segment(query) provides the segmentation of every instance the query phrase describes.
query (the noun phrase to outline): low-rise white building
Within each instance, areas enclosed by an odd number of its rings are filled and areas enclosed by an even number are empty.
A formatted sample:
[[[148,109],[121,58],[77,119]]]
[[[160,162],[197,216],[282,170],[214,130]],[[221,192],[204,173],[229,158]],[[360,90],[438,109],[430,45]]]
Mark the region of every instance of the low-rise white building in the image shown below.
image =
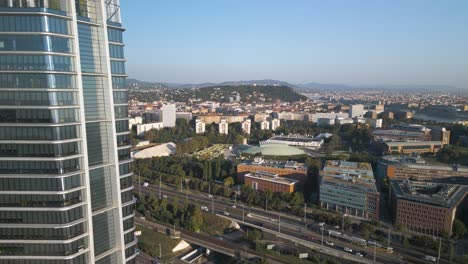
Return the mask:
[[[251,132],[251,120],[249,119],[245,119],[242,123],[242,125],[241,123],[243,133],[248,134],[252,133]]]
[[[128,123],[129,125],[129,129],[131,130],[133,126],[134,125],[141,124],[143,123],[143,119],[142,116],[135,116],[137,117],[130,118]]]
[[[271,129],[274,131],[278,128],[280,127],[280,120],[278,119],[272,119],[271,122]]]
[[[221,134],[228,135],[228,131],[229,125],[226,119],[221,119],[219,125],[219,134]]]
[[[197,134],[201,134],[205,133],[205,124],[202,120],[198,119],[195,122],[195,130]]]
[[[143,137],[147,131],[151,130],[152,129],[156,129],[158,130],[164,127],[162,122],[155,122],[157,123],[141,124],[137,124],[136,127],[136,135],[140,137]]]
[[[265,120],[264,120],[260,122],[260,126],[261,130],[268,130],[270,129],[270,125],[269,121]]]
[[[372,119],[368,118],[367,120],[366,118],[366,123],[370,126],[368,127],[375,128],[381,128],[382,126],[382,119]]]

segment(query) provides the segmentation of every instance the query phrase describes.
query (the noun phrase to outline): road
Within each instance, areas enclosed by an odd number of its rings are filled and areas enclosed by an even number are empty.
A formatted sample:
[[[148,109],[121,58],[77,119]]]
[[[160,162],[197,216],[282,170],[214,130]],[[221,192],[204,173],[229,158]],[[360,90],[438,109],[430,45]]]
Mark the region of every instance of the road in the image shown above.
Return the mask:
[[[293,231],[297,238],[305,238],[304,234],[313,237],[321,237],[320,227],[313,221],[308,218],[307,225],[307,231],[305,231],[304,219],[295,215],[289,215],[284,213],[265,210],[257,207],[253,207],[245,206],[244,218],[247,222],[246,213],[253,213],[264,216],[269,219],[276,219],[281,218],[281,229],[287,231]],[[188,198],[191,203],[207,206],[212,213],[213,207],[217,213],[223,213],[225,209],[240,217],[237,219],[242,219],[242,203],[237,203],[237,209],[230,207],[234,204],[229,198],[213,196],[214,200],[206,194],[201,194],[183,191],[182,192],[174,187],[170,187],[162,185],[161,191],[162,195],[184,199]],[[391,245],[397,253],[393,254],[387,254],[386,252],[376,251],[376,260],[386,263],[400,263],[404,262],[415,263],[432,263],[422,259],[427,254],[419,251],[414,248],[404,248],[400,243],[392,243]],[[342,249],[348,247],[354,250],[365,254],[369,259],[373,259],[374,249],[358,247],[354,245],[338,239],[336,244]],[[147,193],[152,193],[157,196],[159,195],[159,190],[158,186],[154,185],[155,186],[141,187],[141,190]],[[440,260],[441,264],[449,264],[454,262],[448,261],[448,256],[442,256]],[[269,227],[276,231],[278,229],[272,225],[272,221],[261,221]],[[351,236],[357,235],[347,232],[343,232]],[[135,184],[135,191],[138,191],[138,186]],[[326,226],[326,229],[334,229],[330,226]]]
[[[260,257],[265,259],[269,261],[269,263],[276,264],[280,264],[285,262],[281,259],[273,255],[269,255],[263,254],[247,248],[237,243],[230,242],[226,240],[220,240],[216,238],[206,235],[188,231],[181,230],[181,239],[185,240],[186,242],[208,248],[211,250],[233,257],[238,257],[247,260],[256,257]],[[135,217],[134,220],[136,224],[142,225],[157,230],[163,231],[167,229],[172,229],[173,227],[159,223],[157,223],[142,219],[138,217]]]
[[[336,246],[332,247],[321,246],[321,241],[310,241],[312,237],[319,235],[309,230],[305,231],[302,224],[298,225],[286,219],[278,222],[274,222],[267,220],[256,219],[247,217],[247,213],[254,213],[262,216],[267,219],[277,219],[272,217],[272,214],[276,216],[273,212],[266,212],[253,208],[243,209],[239,208],[232,208],[232,203],[227,205],[225,200],[210,199],[208,196],[196,195],[175,190],[171,188],[161,188],[161,194],[169,199],[176,197],[180,200],[188,198],[190,202],[199,206],[207,206],[211,212],[217,213],[222,215],[229,210],[229,216],[241,224],[243,220],[247,223],[259,225],[263,225],[264,231],[277,232],[279,227],[282,234],[288,235],[298,242],[298,238],[302,242],[307,240],[306,246],[315,250],[320,249],[322,253],[341,258],[347,258],[356,261],[367,262],[373,259],[373,253],[372,256],[364,249],[351,244],[336,240]],[[389,263],[401,263],[401,260],[394,261],[395,256],[382,256],[382,253],[377,252],[376,257],[376,262]],[[361,252],[367,259],[361,259],[342,250],[345,246],[351,248],[356,252]],[[159,189],[154,187],[142,187],[141,192],[148,195],[155,192],[157,190],[159,195]],[[299,221],[302,219],[295,219]]]

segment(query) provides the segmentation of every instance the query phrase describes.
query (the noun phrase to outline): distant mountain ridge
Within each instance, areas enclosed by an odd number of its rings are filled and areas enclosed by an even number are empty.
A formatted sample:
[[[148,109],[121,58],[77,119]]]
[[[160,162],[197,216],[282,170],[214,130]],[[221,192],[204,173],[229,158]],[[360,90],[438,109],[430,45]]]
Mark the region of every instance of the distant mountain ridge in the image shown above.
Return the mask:
[[[388,91],[403,92],[407,91],[418,92],[435,92],[462,91],[466,92],[468,90],[448,85],[430,85],[432,84],[424,85],[425,84],[417,85],[354,85],[312,82],[295,84],[283,81],[270,79],[258,80],[227,81],[219,83],[205,82],[207,83],[187,84],[173,83],[155,82],[141,81],[129,78],[127,81],[127,86],[134,86],[136,85],[142,88],[151,88],[156,86],[169,89],[182,89],[199,88],[215,86],[234,86],[253,85],[266,86],[264,85],[273,86],[271,85],[280,86],[288,86],[300,92],[334,91],[365,90]]]

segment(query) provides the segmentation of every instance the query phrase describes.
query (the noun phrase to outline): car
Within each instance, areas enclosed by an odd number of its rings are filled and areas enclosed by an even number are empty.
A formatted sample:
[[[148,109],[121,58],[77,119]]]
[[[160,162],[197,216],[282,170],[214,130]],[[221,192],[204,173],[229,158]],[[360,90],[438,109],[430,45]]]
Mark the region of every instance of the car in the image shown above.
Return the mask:
[[[148,182],[144,182],[143,185],[144,187],[148,187],[149,185],[149,183]]]
[[[334,246],[334,243],[330,241],[325,241],[325,244],[329,246]]]
[[[229,212],[225,211],[224,210],[224,215],[229,216]]]
[[[209,194],[208,197],[209,198],[213,198],[213,195]]]
[[[208,212],[209,210],[207,206],[202,206],[200,207],[202,211]]]
[[[359,252],[357,252],[354,254],[358,257],[361,257],[362,259],[363,256],[364,255]]]
[[[317,224],[321,227],[322,227],[326,224],[323,222],[321,222]]]
[[[340,226],[336,226],[338,225],[334,226],[335,229],[340,229]]]
[[[230,207],[235,208],[236,208],[236,205],[233,205]]]
[[[344,251],[351,253],[353,252],[353,250],[347,247],[344,247]]]
[[[308,236],[309,239],[312,240],[316,240],[318,239],[312,236]]]
[[[168,198],[167,195],[162,195],[163,198],[166,199]]]
[[[426,255],[425,257],[424,255],[424,260],[426,260],[431,262],[435,262],[438,260],[436,258],[432,256]]]

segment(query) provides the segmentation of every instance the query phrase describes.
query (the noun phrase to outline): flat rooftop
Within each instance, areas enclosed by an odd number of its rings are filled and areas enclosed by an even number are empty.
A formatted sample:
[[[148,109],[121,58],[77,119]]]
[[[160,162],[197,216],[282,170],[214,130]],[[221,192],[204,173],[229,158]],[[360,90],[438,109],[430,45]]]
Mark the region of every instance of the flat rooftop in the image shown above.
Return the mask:
[[[468,186],[463,185],[428,182],[424,182],[410,181],[406,180],[402,181],[392,180],[390,184],[394,194],[396,195],[398,199],[403,199],[421,203],[433,205],[448,208],[454,208],[461,202],[468,193]]]
[[[297,183],[298,181],[296,180],[283,177],[281,177],[277,174],[261,171],[257,171],[255,172],[246,174],[244,177],[252,178],[262,180],[269,181],[286,185],[293,185]]]
[[[392,146],[397,146],[401,145],[410,146],[416,146],[435,145],[442,145],[442,142],[440,141],[393,141],[389,142],[384,142],[384,144],[386,144],[391,147]]]
[[[418,156],[412,157],[414,156],[400,155],[388,155],[382,157],[381,160],[383,162],[398,166],[402,166],[410,168],[420,169],[427,170],[431,169],[436,170],[449,171],[464,172],[468,173],[468,167],[456,164],[450,165],[452,164],[443,164],[438,162],[436,163],[422,158]]]
[[[330,160],[329,160],[328,160],[320,174],[322,178],[322,183],[341,185],[354,186],[360,186],[356,188],[366,188],[368,191],[377,192],[374,175],[370,163]]]
[[[300,163],[295,161],[285,161],[267,160],[261,159],[255,158],[257,159],[244,161],[242,164],[244,165],[261,166],[278,168],[287,169],[291,169],[295,170],[306,171],[307,167],[304,163]]]
[[[268,139],[269,140],[273,140],[291,142],[318,142],[322,141],[321,139],[310,137],[292,136],[274,136]]]

